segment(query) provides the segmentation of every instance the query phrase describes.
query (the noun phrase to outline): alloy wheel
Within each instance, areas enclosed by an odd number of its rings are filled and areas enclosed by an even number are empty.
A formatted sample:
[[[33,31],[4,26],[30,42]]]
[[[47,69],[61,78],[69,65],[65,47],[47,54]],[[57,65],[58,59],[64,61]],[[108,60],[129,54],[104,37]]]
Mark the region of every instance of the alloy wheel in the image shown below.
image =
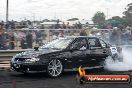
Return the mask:
[[[57,59],[54,59],[50,61],[47,68],[48,74],[53,77],[57,77],[58,76],[62,73],[63,67],[61,61]]]

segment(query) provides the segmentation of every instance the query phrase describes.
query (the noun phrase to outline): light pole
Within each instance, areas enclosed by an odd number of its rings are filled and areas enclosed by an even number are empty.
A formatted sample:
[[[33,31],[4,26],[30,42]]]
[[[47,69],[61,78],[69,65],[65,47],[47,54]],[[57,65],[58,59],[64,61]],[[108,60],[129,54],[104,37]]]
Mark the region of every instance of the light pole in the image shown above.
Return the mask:
[[[106,19],[108,19],[108,14],[109,16],[108,10],[110,9],[106,8],[107,12],[106,15]]]

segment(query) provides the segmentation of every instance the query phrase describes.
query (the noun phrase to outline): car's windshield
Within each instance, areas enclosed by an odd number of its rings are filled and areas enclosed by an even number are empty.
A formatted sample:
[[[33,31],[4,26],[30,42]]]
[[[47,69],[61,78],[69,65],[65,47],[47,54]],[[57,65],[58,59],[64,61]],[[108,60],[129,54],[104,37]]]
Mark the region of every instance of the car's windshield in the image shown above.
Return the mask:
[[[67,39],[58,39],[54,40],[51,42],[41,47],[40,49],[50,48],[55,49],[64,49],[71,43],[73,39],[71,38]]]

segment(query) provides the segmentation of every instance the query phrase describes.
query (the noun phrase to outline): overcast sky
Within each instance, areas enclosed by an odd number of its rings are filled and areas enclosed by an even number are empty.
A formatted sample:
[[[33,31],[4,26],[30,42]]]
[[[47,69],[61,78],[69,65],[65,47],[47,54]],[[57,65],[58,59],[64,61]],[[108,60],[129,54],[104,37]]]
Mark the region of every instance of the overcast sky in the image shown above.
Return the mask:
[[[90,20],[97,11],[101,11],[105,13],[106,17],[107,15],[107,10],[108,12],[108,18],[112,17],[113,16],[122,16],[122,12],[124,11],[127,4],[132,3],[132,1],[130,0],[9,0],[9,11],[10,17],[9,15],[10,20],[12,19],[17,20],[21,20],[27,18],[25,19],[33,20],[34,18],[38,20],[47,19],[45,18],[51,19],[55,19],[53,18],[60,19],[66,19],[74,17],[76,17],[80,19],[86,19]],[[0,20],[5,20],[6,4],[6,0],[0,0]]]

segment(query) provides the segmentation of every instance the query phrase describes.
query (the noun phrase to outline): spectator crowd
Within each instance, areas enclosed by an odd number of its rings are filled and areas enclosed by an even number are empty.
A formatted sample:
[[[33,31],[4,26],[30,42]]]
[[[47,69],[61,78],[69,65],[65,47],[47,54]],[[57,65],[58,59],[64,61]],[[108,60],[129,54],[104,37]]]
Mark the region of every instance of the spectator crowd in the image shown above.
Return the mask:
[[[0,50],[4,50],[11,49],[9,50],[17,49],[17,47],[24,49],[33,48],[34,44],[40,46],[41,46],[47,42],[44,42],[45,39],[46,41],[47,33],[45,30],[14,30],[16,28],[15,25],[14,21],[8,22],[8,25],[6,24],[2,21],[1,23],[0,21]],[[93,36],[100,37],[107,41],[108,41],[113,44],[116,45],[132,44],[132,27],[126,26],[128,27],[118,28],[116,27],[111,30],[109,29],[103,30],[93,31],[89,34],[88,35],[84,29],[83,31],[83,25],[79,22],[75,24],[74,23],[74,27],[70,25],[68,24],[70,23],[65,24],[64,22],[61,24],[60,25],[58,20],[57,23],[54,25],[55,29],[66,29],[66,31],[62,30],[51,30],[49,36],[52,36],[52,39],[56,39],[61,37],[70,36],[76,36],[77,34],[81,36]],[[81,29],[79,30],[72,30],[73,29]],[[71,29],[71,30],[67,30],[67,29]],[[30,21],[29,23],[31,24]]]

